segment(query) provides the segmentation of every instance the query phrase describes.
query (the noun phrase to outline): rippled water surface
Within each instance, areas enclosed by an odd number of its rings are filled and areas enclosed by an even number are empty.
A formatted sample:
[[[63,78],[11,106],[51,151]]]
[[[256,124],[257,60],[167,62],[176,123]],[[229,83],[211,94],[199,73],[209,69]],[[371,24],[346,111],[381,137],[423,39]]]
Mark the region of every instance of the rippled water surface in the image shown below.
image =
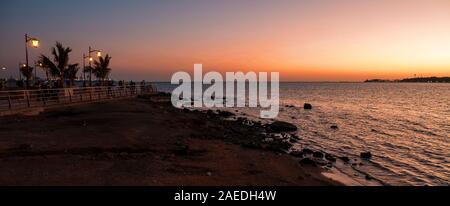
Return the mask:
[[[339,156],[345,155],[356,158],[360,152],[369,151],[374,155],[373,159],[355,168],[387,184],[398,185],[450,185],[450,84],[398,83],[282,83],[280,87],[281,109],[279,119],[297,124],[300,128],[299,135],[302,139],[300,147],[308,147],[332,153]],[[304,103],[311,103],[315,109],[308,111],[302,109]],[[165,85],[158,85],[163,90],[171,90]],[[253,114],[258,114],[250,109],[241,110]],[[339,130],[331,129],[331,125],[337,125]],[[293,109],[283,106],[294,105]]]

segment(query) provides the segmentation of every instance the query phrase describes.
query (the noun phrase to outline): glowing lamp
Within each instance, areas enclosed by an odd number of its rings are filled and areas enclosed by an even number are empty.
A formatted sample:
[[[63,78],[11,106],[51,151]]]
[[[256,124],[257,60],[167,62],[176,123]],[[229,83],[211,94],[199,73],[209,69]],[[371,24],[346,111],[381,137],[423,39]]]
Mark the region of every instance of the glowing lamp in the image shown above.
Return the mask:
[[[102,52],[101,51],[97,51],[97,57],[101,57],[102,56]]]
[[[37,48],[39,45],[39,40],[37,39],[31,39],[32,47]]]
[[[93,58],[91,57],[89,57],[89,61],[92,62],[93,60]]]

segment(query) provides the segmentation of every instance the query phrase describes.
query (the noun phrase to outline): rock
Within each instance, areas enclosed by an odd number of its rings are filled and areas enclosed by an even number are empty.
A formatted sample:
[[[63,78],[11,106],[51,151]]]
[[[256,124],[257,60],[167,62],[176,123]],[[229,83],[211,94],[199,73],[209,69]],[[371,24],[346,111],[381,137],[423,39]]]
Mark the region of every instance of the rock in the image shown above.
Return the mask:
[[[325,157],[325,159],[331,162],[336,162],[336,158],[333,156],[329,154],[326,154]]]
[[[365,178],[367,180],[373,180],[373,177],[369,175],[366,175]]]
[[[304,105],[304,109],[307,110],[312,110],[312,105],[308,103],[305,103]]]
[[[350,158],[346,156],[345,156],[338,158],[347,163],[350,162]]]
[[[263,142],[268,143],[270,143],[274,141],[274,139],[272,138],[265,138],[263,141]]]
[[[294,138],[292,138],[290,139],[289,140],[290,143],[295,143],[299,142],[299,140]]]
[[[280,121],[276,121],[272,123],[267,127],[273,132],[279,133],[282,132],[290,132],[297,131],[298,127],[290,123]]]
[[[324,156],[322,152],[314,152],[313,155],[313,157],[318,158],[323,158]]]
[[[313,154],[314,153],[311,149],[305,148],[301,151],[303,151],[303,153],[308,154]]]
[[[269,149],[273,151],[284,153],[289,150],[292,146],[292,144],[291,143],[280,140],[275,140],[270,144],[269,145]]]
[[[332,125],[332,126],[329,128],[334,129],[336,130],[340,128],[336,125]]]
[[[323,159],[316,159],[318,160],[314,160],[316,164],[317,165],[321,166],[325,166],[329,164],[329,162]]]
[[[298,162],[302,165],[306,165],[317,166],[316,163],[316,162],[309,158],[304,158]]]
[[[291,152],[290,151],[290,155],[296,157],[303,157],[304,155],[305,154],[301,151],[296,150]]]
[[[371,159],[372,157],[372,156],[371,152],[362,152],[360,155],[361,158],[366,159]]]
[[[332,163],[328,163],[326,166],[326,168],[330,169],[333,168],[333,164]]]

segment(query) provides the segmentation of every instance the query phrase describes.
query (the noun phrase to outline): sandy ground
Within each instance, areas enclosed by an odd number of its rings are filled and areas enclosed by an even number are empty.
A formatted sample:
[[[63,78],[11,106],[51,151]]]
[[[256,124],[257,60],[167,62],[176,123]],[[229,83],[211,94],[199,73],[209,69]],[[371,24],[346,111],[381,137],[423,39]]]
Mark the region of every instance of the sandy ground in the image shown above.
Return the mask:
[[[291,156],[262,148],[250,148],[246,142],[238,139],[257,135],[252,129],[221,118],[208,116],[204,113],[179,110],[172,107],[169,102],[160,98],[152,98],[152,100],[140,99],[132,99],[72,106],[49,109],[36,116],[16,116],[0,117],[0,185],[107,185],[196,186],[230,186],[263,185],[267,186],[300,185],[335,185],[339,184],[321,175],[319,168],[301,165]]]

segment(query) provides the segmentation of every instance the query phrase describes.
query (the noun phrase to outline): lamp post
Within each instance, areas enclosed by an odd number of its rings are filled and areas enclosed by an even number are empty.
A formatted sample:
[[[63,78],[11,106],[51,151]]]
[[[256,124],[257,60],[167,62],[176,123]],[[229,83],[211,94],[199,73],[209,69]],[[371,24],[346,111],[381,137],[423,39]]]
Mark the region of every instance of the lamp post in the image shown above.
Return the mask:
[[[89,46],[88,58],[89,62],[89,86],[92,86],[92,67],[93,57],[90,55],[95,52],[97,57],[101,57],[102,56],[102,52],[101,50],[97,50],[93,49]],[[84,58],[83,61],[84,63]]]
[[[26,62],[24,66],[22,66],[26,68],[27,69],[31,68],[29,67],[28,50],[28,46],[29,42],[31,42],[31,46],[34,48],[40,47],[39,46],[40,41],[36,38],[34,38],[27,35],[29,34],[25,34],[25,48],[26,58]],[[27,87],[29,86],[27,80]],[[20,71],[19,72],[20,74]]]
[[[28,53],[28,43],[31,42],[31,46],[34,48],[40,47],[39,46],[40,41],[36,38],[34,38],[27,35],[29,34],[25,34],[25,42],[26,58],[26,64],[27,68],[29,66]]]

